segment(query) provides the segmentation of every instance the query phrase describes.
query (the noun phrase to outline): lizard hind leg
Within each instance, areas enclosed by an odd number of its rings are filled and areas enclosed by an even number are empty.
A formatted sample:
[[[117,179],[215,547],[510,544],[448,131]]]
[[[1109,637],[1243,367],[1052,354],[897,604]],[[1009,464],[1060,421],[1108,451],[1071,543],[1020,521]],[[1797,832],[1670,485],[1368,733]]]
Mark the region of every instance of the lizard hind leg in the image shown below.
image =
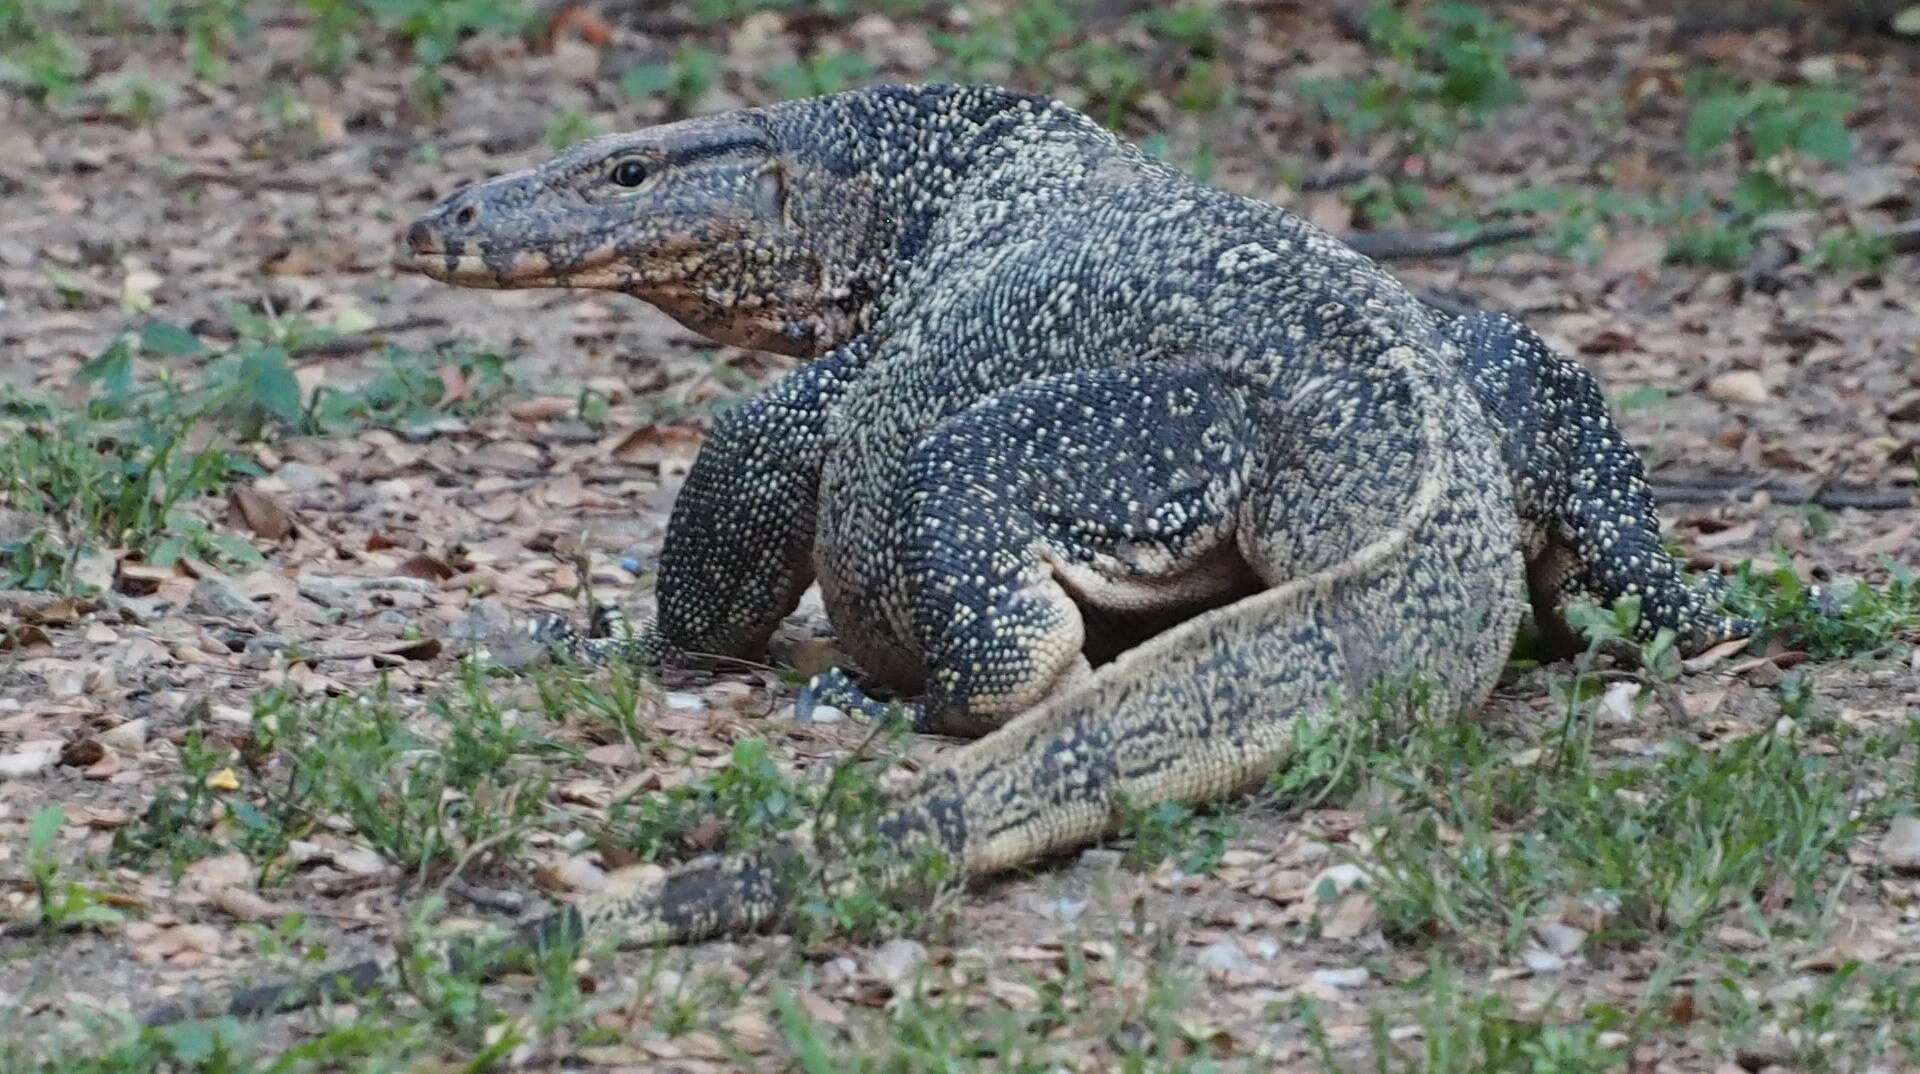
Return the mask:
[[[1200,366],[1152,364],[1059,374],[1003,390],[938,425],[909,458],[904,493],[902,570],[910,586],[911,626],[927,665],[924,728],[977,737],[1079,685],[1093,670],[1089,654],[1105,660],[1126,644],[1105,635],[1119,623],[1160,627],[1250,592],[1257,584],[1233,550],[1234,509],[1245,483],[1246,410],[1226,375]]]
[[[1690,652],[1751,632],[1752,624],[1726,613],[1717,585],[1688,579],[1664,544],[1644,466],[1613,420],[1597,380],[1578,363],[1554,351],[1534,331],[1505,315],[1478,313],[1449,321],[1443,333],[1461,352],[1462,372],[1497,431],[1523,523],[1539,537],[1529,551],[1529,578],[1535,615],[1550,652],[1566,653],[1580,644],[1564,620],[1567,606],[1580,600],[1609,605],[1630,596],[1640,599],[1639,631],[1649,640],[1660,629],[1671,629],[1683,651]]]

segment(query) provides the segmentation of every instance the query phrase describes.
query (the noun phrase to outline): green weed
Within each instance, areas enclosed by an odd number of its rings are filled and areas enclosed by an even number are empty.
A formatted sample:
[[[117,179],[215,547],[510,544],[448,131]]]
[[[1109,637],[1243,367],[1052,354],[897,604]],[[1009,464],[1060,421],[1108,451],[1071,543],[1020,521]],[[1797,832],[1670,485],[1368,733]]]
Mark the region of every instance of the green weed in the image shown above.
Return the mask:
[[[38,898],[41,926],[50,931],[83,928],[102,928],[118,924],[124,920],[125,915],[105,904],[92,889],[66,878],[54,852],[55,841],[66,822],[65,810],[57,806],[47,806],[36,812],[30,824],[25,860]]]
[[[1880,654],[1903,635],[1920,628],[1920,583],[1906,567],[1887,559],[1888,584],[1874,587],[1855,579],[1839,579],[1817,588],[1803,581],[1785,564],[1769,572],[1757,571],[1751,563],[1741,563],[1731,579],[1727,597],[1728,608],[1755,621],[1761,640],[1777,637],[1806,650],[1811,657],[1821,660]]]
[[[872,77],[875,69],[873,63],[861,54],[847,52],[824,52],[772,68],[763,75],[766,82],[781,98],[793,99],[835,93],[854,88]]]
[[[482,868],[516,853],[526,834],[546,820],[549,778],[540,761],[567,752],[521,713],[504,706],[489,690],[479,670],[468,665],[459,684],[430,697],[423,712],[408,711],[382,687],[367,695],[307,700],[272,691],[257,701],[254,738],[239,769],[247,777],[241,791],[220,795],[208,788],[212,774],[237,758],[189,736],[180,777],[159,794],[140,825],[121,832],[114,849],[122,860],[142,861],[162,854],[177,872],[193,859],[231,847],[257,863],[263,883],[279,877],[291,841],[305,837],[327,818],[339,817],[376,853],[423,878],[454,863]]]
[[[1696,79],[1690,90],[1697,99],[1683,134],[1687,153],[1699,159],[1728,148],[1742,164],[1741,174],[1721,211],[1708,214],[1672,237],[1668,251],[1670,260],[1726,268],[1738,267],[1752,255],[1766,215],[1816,205],[1819,198],[1800,180],[1791,164],[1796,155],[1842,168],[1852,161],[1853,141],[1845,120],[1855,106],[1854,96],[1842,90],[1766,83],[1732,84],[1711,75]],[[1835,239],[1827,254],[1836,260],[1872,259],[1872,249]]]
[[[716,85],[720,70],[720,57],[710,49],[685,43],[666,61],[642,63],[630,68],[622,78],[621,84],[626,93],[638,100],[657,96],[665,99],[677,114],[687,114]]]
[[[1577,1018],[1559,1020],[1514,1010],[1510,1002],[1496,992],[1464,988],[1460,972],[1441,961],[1399,990],[1408,1000],[1378,1005],[1369,1011],[1374,1069],[1381,1072],[1421,1072],[1425,1074],[1477,1074],[1494,1071],[1531,1071],[1540,1074],[1590,1074],[1624,1068],[1629,1057],[1620,1029],[1630,1026],[1630,1017],[1608,1006],[1593,1006]],[[1343,1069],[1333,1054],[1315,1008],[1309,1004],[1300,1011],[1310,1039],[1316,1040],[1322,1066],[1330,1071]],[[1421,1032],[1405,1039],[1394,1031],[1403,1026],[1417,1026]]]
[[[1194,875],[1208,874],[1217,868],[1235,831],[1233,820],[1220,811],[1200,810],[1180,802],[1163,802],[1150,807],[1122,804],[1121,832],[1131,840],[1126,853],[1127,862],[1137,868],[1151,868],[1171,858],[1183,872]]]
[[[168,565],[188,555],[218,563],[259,564],[260,556],[243,538],[218,531],[186,508],[202,497],[222,493],[236,476],[257,472],[251,461],[230,451],[202,444],[201,417],[168,392],[143,401],[130,401],[109,381],[106,393],[78,412],[15,396],[0,417],[0,504],[37,521],[22,538],[0,543],[0,585],[69,591],[80,588],[75,573],[80,556],[100,545],[137,551],[155,564]],[[97,360],[81,373],[83,380],[112,379],[116,374]],[[110,364],[127,351],[119,342],[104,356]]]
[[[547,139],[550,147],[557,152],[602,133],[592,119],[577,109],[569,108],[558,112],[548,124]]]
[[[1354,188],[1348,195],[1368,218],[1381,221],[1421,211],[1418,189],[1400,170],[1452,143],[1461,131],[1523,98],[1506,62],[1512,47],[1512,32],[1505,23],[1476,4],[1448,1],[1422,7],[1378,0],[1367,9],[1365,24],[1376,61],[1364,77],[1303,82],[1301,92],[1333,122],[1355,137],[1383,137],[1392,140],[1395,172]]]

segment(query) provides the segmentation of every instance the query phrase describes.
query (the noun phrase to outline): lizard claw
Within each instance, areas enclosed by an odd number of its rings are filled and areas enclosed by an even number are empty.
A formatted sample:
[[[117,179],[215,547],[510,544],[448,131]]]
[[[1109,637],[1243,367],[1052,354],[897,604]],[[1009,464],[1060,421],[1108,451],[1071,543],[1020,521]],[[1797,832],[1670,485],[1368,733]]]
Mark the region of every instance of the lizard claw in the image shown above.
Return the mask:
[[[533,640],[564,659],[596,665],[603,665],[619,661],[650,668],[660,665],[672,649],[654,621],[649,619],[636,629],[617,606],[595,602],[590,609],[587,631],[584,635],[564,616],[550,614],[537,617],[528,624],[527,633]]]
[[[903,711],[917,729],[922,717],[922,708],[918,703],[878,700],[868,695],[844,669],[833,667],[812,677],[795,697],[795,719],[801,722],[830,723],[848,715],[866,722],[878,723],[893,719],[898,711]]]

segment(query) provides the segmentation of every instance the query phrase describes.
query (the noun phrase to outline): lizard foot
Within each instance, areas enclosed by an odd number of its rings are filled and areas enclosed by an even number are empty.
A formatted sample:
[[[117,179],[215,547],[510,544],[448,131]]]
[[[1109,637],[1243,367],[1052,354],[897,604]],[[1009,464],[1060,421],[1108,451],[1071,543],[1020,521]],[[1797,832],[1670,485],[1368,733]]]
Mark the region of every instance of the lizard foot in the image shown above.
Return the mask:
[[[669,648],[652,620],[635,629],[616,605],[595,603],[591,606],[587,632],[583,636],[566,616],[542,615],[528,623],[529,636],[564,659],[602,666],[618,661],[645,667],[657,667],[666,656]]]
[[[922,730],[926,719],[924,706],[918,702],[876,699],[865,692],[844,669],[833,667],[812,677],[795,698],[795,718],[802,722],[831,722],[831,715],[819,710],[830,708],[867,722],[878,723],[898,718],[902,714],[916,731]]]

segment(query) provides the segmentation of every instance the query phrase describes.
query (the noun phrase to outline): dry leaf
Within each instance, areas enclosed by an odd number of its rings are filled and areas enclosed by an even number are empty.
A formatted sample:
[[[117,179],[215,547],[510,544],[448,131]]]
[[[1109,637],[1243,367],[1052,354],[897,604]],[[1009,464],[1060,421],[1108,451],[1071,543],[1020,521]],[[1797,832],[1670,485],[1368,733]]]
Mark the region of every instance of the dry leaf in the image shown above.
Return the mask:
[[[277,542],[283,540],[294,532],[294,520],[291,514],[277,498],[252,486],[237,486],[230,492],[228,522],[237,528],[244,527],[265,540]]]

